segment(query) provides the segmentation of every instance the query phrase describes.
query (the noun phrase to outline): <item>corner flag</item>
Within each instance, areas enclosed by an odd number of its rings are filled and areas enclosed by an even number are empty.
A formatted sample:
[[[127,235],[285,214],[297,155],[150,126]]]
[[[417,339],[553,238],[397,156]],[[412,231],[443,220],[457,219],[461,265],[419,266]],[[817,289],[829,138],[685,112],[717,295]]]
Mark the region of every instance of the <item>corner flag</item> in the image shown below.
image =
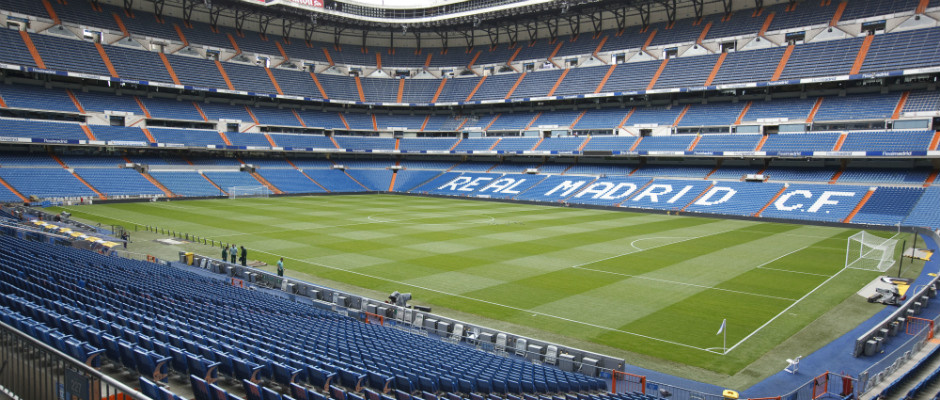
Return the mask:
[[[716,334],[717,335],[721,334],[725,330],[726,326],[726,319],[723,319],[723,321],[720,327],[720,328]]]

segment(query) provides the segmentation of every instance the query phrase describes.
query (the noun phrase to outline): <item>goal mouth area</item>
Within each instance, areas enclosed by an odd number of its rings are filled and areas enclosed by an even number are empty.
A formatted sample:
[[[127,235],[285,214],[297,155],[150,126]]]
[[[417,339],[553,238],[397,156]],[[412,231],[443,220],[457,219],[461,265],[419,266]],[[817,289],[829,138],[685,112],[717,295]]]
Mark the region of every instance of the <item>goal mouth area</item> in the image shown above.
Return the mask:
[[[896,234],[890,238],[885,238],[871,234],[865,231],[861,231],[847,238],[845,268],[873,271],[884,272],[896,264],[896,252],[898,241]]]
[[[229,199],[251,197],[261,197],[265,198],[269,197],[272,192],[270,189],[265,186],[262,185],[258,186],[233,186],[228,188]]]

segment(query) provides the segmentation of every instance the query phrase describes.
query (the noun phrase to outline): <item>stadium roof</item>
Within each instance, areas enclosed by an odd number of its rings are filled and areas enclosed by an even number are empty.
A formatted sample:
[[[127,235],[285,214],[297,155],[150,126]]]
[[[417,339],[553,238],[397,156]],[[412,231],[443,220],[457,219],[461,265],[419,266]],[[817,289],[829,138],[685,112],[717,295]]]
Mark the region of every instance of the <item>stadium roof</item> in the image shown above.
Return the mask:
[[[209,13],[209,22],[214,25],[221,16],[235,20],[235,27],[240,29],[246,21],[265,33],[271,23],[282,26],[285,34],[289,34],[293,29],[326,33],[332,30],[337,37],[342,31],[385,32],[400,32],[410,34],[451,35],[451,38],[485,37],[489,34],[491,42],[501,34],[513,42],[520,32],[527,32],[529,37],[556,37],[560,25],[575,34],[580,33],[583,25],[588,29],[600,30],[661,21],[674,21],[679,18],[732,10],[732,0],[145,0],[153,3],[155,14],[162,15],[164,6],[181,11],[183,18],[188,20],[195,10]],[[736,7],[760,7],[767,3],[776,3],[780,0],[754,0],[754,2],[737,2]],[[124,7],[132,7],[135,0],[123,0]]]

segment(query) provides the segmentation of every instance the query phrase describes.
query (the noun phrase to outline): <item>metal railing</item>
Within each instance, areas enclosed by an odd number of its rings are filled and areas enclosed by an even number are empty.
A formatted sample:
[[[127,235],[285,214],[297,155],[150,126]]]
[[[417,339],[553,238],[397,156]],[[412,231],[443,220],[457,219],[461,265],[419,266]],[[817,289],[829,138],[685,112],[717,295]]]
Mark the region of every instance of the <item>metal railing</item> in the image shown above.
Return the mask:
[[[908,296],[908,300],[899,307],[891,314],[876,325],[857,338],[853,352],[853,356],[858,357],[864,353],[866,342],[881,334],[882,329],[890,329],[892,323],[900,321],[898,319],[918,313],[914,310],[909,315],[908,311],[914,307],[915,303],[921,303],[920,306],[924,306],[929,299],[931,294],[935,294],[935,289],[940,282],[940,274],[931,280],[928,284],[918,286],[919,290],[916,290],[913,295]],[[914,232],[927,236],[932,236],[940,244],[940,236],[935,232],[931,230],[917,228]]]
[[[88,399],[119,398],[141,400],[149,400],[143,394],[90,367],[4,323],[0,322],[0,389],[9,397],[23,399]]]
[[[908,362],[912,360],[914,354],[922,349],[931,333],[930,327],[924,327],[905,342],[882,359],[868,367],[858,375],[859,386],[857,394],[861,395],[866,393],[887,379],[893,374],[898,371]]]

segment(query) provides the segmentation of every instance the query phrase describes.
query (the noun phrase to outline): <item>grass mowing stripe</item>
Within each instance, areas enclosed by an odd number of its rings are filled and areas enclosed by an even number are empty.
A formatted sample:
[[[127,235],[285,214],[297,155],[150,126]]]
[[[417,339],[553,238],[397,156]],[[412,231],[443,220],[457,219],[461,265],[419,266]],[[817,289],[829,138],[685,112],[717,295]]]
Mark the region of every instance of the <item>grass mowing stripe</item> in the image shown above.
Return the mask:
[[[257,259],[271,263],[282,254],[290,261],[288,273],[309,273],[315,283],[317,277],[382,293],[411,288],[418,302],[555,333],[725,373],[737,372],[794,333],[850,294],[871,274],[842,273],[832,286],[804,300],[766,329],[724,356],[704,351],[716,345],[695,333],[718,329],[710,323],[722,313],[734,314],[734,340],[757,328],[810,290],[809,284],[836,272],[844,262],[844,239],[853,233],[842,229],[770,223],[592,209],[552,207],[443,198],[378,195],[348,195],[101,205],[71,207],[76,216],[89,215],[95,220],[150,225],[247,244]],[[780,254],[806,245],[807,237],[818,241],[809,248],[761,268],[752,267]],[[611,272],[685,283],[661,282],[648,279],[611,279]],[[774,293],[767,282],[794,287],[791,293]],[[412,220],[374,223],[368,221],[393,215]],[[774,296],[781,299],[746,295],[701,286]],[[588,263],[600,273],[569,267]],[[489,223],[455,224],[485,217]],[[602,262],[590,261],[634,252]],[[519,333],[541,337],[525,328]]]
[[[688,286],[711,290],[715,290],[751,296],[762,297],[782,300],[795,301],[796,299],[782,297],[736,290],[728,289],[712,286],[701,285],[692,283],[670,280],[662,279],[639,275],[632,275],[582,267],[571,267],[573,268],[587,271],[600,272],[619,276],[632,278],[653,281],[670,284]]]

